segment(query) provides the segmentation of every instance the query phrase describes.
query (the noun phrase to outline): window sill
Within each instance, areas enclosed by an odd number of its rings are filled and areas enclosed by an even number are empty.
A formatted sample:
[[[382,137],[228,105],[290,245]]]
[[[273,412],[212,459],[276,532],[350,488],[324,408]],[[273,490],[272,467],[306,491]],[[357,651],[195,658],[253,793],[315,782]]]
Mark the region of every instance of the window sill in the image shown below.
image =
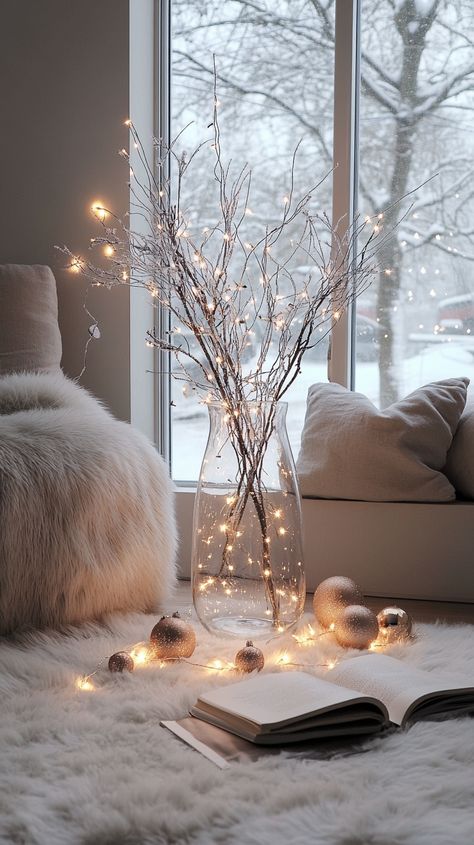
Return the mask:
[[[303,499],[304,548],[307,589],[312,592],[321,580],[335,574],[343,574],[355,579],[367,595],[397,596],[404,598],[459,602],[474,602],[474,580],[472,562],[474,535],[473,502],[455,502],[447,504],[376,503],[328,500]],[[179,486],[175,495],[180,546],[178,577],[189,578],[192,541],[192,518],[196,487]]]

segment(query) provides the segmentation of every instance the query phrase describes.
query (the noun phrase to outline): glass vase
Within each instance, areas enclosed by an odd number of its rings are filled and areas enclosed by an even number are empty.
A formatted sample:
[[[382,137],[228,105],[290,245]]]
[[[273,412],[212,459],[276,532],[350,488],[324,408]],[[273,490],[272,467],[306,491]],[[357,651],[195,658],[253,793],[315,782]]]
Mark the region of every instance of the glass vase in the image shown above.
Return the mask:
[[[242,639],[282,633],[296,622],[303,612],[305,599],[305,579],[303,562],[301,505],[296,473],[286,428],[287,403],[244,402],[233,412],[217,402],[209,404],[210,430],[200,475],[194,510],[192,567],[193,599],[199,619],[208,630],[221,634],[237,635]]]

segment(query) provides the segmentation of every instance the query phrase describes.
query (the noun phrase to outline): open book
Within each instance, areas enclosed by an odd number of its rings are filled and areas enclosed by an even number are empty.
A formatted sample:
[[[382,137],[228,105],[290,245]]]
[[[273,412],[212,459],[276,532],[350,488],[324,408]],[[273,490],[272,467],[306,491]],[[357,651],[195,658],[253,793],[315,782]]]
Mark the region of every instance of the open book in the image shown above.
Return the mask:
[[[190,712],[195,717],[258,744],[280,744],[299,741],[379,732],[390,724],[401,726],[420,719],[433,719],[474,713],[474,686],[448,678],[442,679],[430,673],[408,666],[401,661],[384,655],[368,654],[343,661],[328,673],[328,679],[322,679],[304,672],[295,671],[264,674],[202,694]]]

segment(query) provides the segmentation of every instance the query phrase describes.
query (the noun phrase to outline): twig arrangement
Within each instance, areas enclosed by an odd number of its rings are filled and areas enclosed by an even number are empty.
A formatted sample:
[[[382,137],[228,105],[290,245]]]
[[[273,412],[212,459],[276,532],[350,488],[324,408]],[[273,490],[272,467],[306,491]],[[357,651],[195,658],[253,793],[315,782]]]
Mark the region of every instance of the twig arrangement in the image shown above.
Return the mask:
[[[299,375],[304,353],[323,339],[355,297],[367,287],[377,270],[376,254],[385,235],[380,219],[358,218],[348,226],[333,226],[326,214],[313,214],[311,207],[323,178],[302,196],[295,196],[294,178],[298,147],[293,156],[287,179],[288,190],[274,222],[263,227],[252,241],[248,240],[252,172],[246,164],[233,175],[232,166],[223,161],[216,95],[211,140],[198,145],[189,155],[176,151],[181,134],[168,146],[158,139],[154,141],[155,163],[148,161],[135,128],[129,121],[131,141],[139,155],[143,179],[129,171],[133,215],[145,222],[136,232],[110,210],[97,205],[92,210],[103,231],[91,240],[91,250],[101,249],[107,260],[102,265],[73,254],[67,247],[60,248],[68,257],[70,269],[83,274],[91,284],[109,288],[125,285],[148,289],[156,304],[171,315],[170,330],[161,335],[151,328],[145,342],[174,356],[181,367],[171,375],[189,383],[205,404],[218,403],[225,409],[227,436],[235,453],[239,470],[235,490],[225,518],[227,529],[221,572],[249,500],[255,506],[262,538],[261,571],[275,626],[279,618],[278,601],[272,577],[262,471],[266,447],[275,425],[276,406]],[[214,160],[209,175],[209,192],[216,191],[217,201],[212,220],[195,224],[185,203],[190,169],[202,154],[208,155],[210,143]],[[249,346],[253,351],[251,364],[247,366]],[[128,161],[128,151],[119,152]]]

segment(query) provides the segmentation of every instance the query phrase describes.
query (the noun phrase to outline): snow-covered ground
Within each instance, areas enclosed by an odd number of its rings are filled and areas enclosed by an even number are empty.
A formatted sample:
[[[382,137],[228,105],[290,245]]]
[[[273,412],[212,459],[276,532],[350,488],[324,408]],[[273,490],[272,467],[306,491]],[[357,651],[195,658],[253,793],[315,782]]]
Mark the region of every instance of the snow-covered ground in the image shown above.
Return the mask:
[[[176,408],[172,408],[173,476],[177,481],[192,481],[197,479],[207,439],[208,429],[207,409],[197,403],[194,397],[185,398],[179,384],[175,389]],[[474,355],[454,341],[435,347],[428,347],[418,354],[405,360],[399,370],[400,397],[404,395],[429,382],[452,377],[467,376],[474,380]],[[306,406],[307,389],[316,382],[327,381],[327,367],[325,361],[303,364],[301,374],[286,396],[288,403],[287,426],[290,441],[295,459],[298,453]],[[377,405],[379,400],[378,389],[378,366],[376,362],[359,362],[356,367],[356,390],[365,394]]]

